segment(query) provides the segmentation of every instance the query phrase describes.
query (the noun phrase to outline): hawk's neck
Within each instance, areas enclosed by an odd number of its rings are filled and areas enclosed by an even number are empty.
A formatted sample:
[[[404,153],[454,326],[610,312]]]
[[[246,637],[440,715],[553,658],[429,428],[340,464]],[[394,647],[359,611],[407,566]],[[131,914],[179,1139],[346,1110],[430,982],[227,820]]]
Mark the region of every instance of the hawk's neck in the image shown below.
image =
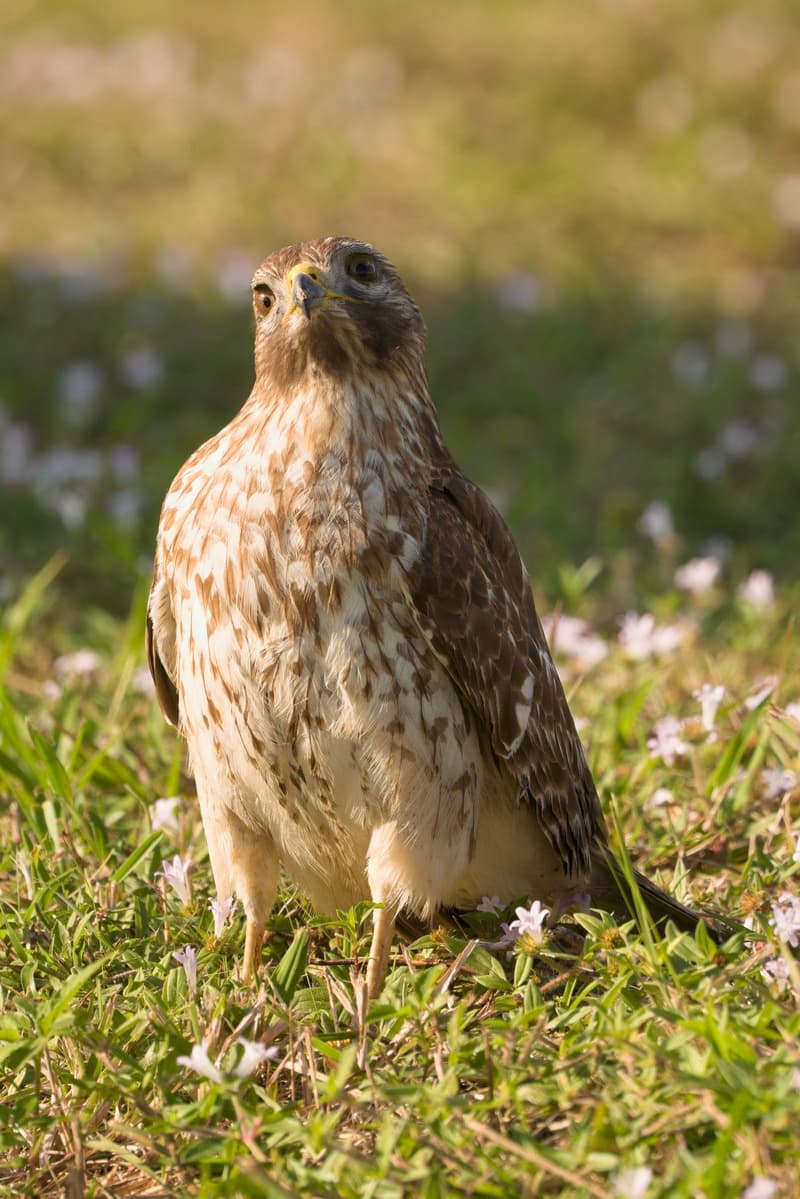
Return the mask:
[[[428,466],[440,443],[438,424],[424,378],[413,380],[377,374],[373,377],[340,379],[310,375],[287,394],[279,395],[261,380],[237,419],[247,426],[249,436],[270,452],[280,451],[289,460],[304,460],[316,465],[334,453],[356,469],[379,456],[389,465],[402,463],[405,474]]]

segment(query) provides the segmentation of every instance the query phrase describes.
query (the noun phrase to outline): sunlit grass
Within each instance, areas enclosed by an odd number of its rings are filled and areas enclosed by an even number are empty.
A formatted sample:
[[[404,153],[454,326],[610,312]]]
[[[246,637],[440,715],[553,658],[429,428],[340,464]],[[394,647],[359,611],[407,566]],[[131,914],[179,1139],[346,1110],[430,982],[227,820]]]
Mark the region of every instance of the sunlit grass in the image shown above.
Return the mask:
[[[739,933],[719,950],[706,935],[654,938],[595,914],[578,917],[587,938],[552,936],[495,953],[444,931],[396,951],[384,995],[369,1004],[364,989],[369,907],[321,921],[287,890],[271,920],[258,992],[236,981],[243,940],[240,914],[216,921],[209,907],[211,876],[191,784],[182,773],[173,735],[138,687],[140,602],[126,628],[89,614],[73,652],[90,636],[96,657],[66,658],[60,674],[37,651],[37,608],[46,602],[37,587],[13,617],[0,719],[0,777],[10,805],[3,825],[0,1050],[4,1194],[58,1196],[71,1177],[87,1196],[143,1192],[149,1195],[624,1195],[637,1167],[653,1171],[647,1195],[728,1197],[763,1175],[795,1195],[796,1127],[800,1112],[800,973],[788,942],[779,942],[770,922],[780,895],[798,895],[797,776],[800,760],[796,648],[785,637],[790,604],[780,599],[759,614],[719,591],[700,608],[673,595],[673,616],[697,632],[666,652],[636,659],[602,626],[606,656],[581,677],[573,656],[561,660],[596,773],[632,858],[681,896],[748,921],[759,939],[747,944]],[[685,748],[667,764],[646,743],[664,714],[680,719]],[[695,691],[703,681],[725,686],[718,710],[705,728]],[[497,940],[498,917],[474,917],[475,936]],[[260,1045],[262,1064],[242,1071],[244,1041]],[[752,662],[773,676],[770,692],[759,699]],[[190,868],[182,886],[170,885],[170,862]],[[591,590],[577,604],[594,630]]]
[[[798,1195],[800,983],[793,932],[800,889],[797,468],[800,446],[797,271],[800,24],[789,1],[634,4],[610,0],[381,5],[303,0],[288,6],[31,3],[9,0],[0,17],[1,177],[8,193],[0,233],[0,600],[0,1178],[0,1195],[202,1197],[590,1196],[781,1199]],[[427,317],[431,387],[455,456],[503,509],[524,552],[612,826],[637,864],[682,898],[737,917],[765,940],[654,937],[586,914],[582,949],[576,931],[494,952],[445,930],[397,950],[384,996],[368,1004],[363,987],[369,908],[321,921],[288,889],[272,916],[260,992],[240,986],[241,912],[213,912],[210,867],[181,750],[150,695],[141,650],[144,597],[159,503],[178,465],[241,406],[252,380],[248,279],[261,257],[283,243],[331,231],[370,238],[397,262]],[[499,918],[482,912],[466,926],[481,941],[500,940]]]

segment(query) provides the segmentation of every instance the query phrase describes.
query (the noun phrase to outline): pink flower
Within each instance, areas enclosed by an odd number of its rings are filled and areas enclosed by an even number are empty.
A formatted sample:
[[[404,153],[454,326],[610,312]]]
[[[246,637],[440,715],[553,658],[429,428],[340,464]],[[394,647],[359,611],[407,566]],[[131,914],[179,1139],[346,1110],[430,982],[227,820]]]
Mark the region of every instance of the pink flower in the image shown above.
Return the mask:
[[[774,689],[776,681],[775,677],[767,677],[757,681],[756,686],[756,690],[743,700],[745,708],[749,711],[755,710],[768,698]]]
[[[87,679],[95,675],[99,669],[101,664],[100,655],[91,649],[82,649],[73,653],[56,658],[54,665],[56,674],[60,679],[69,677]]]
[[[209,900],[209,907],[212,912],[214,921],[214,934],[218,939],[222,935],[225,925],[232,914],[236,906],[236,900],[234,896],[230,896],[225,899],[213,898]]]
[[[179,828],[176,810],[180,802],[179,797],[159,798],[155,802],[151,819],[153,830],[163,830],[177,833]]]
[[[764,570],[756,570],[750,574],[746,580],[741,583],[738,589],[738,595],[745,603],[758,610],[764,610],[772,606],[775,600],[773,578],[770,573]]]
[[[761,1176],[755,1176],[750,1184],[742,1193],[742,1199],[774,1199],[778,1194],[778,1184],[774,1180]]]
[[[191,859],[183,860],[177,853],[171,861],[165,861],[163,871],[157,872],[156,877],[163,877],[169,886],[173,888],[183,903],[188,905],[191,901],[191,895],[189,877],[189,871],[192,865]]]
[[[659,656],[676,648],[686,638],[687,630],[686,625],[678,623],[670,625],[658,626],[654,617],[651,613],[640,614],[628,611],[621,619],[618,640],[628,657],[635,660],[642,660],[651,656]]]
[[[669,788],[663,787],[658,787],[644,804],[647,809],[656,808],[670,804],[674,801],[674,794]]]
[[[178,1056],[176,1060],[178,1065],[182,1065],[210,1080],[218,1083],[223,1081],[223,1076],[220,1070],[211,1062],[205,1045],[195,1044],[192,1048],[189,1056],[184,1055]]]
[[[662,501],[653,501],[643,511],[637,523],[637,528],[657,545],[671,542],[675,532],[673,517],[669,505]]]
[[[699,701],[701,705],[703,727],[709,733],[714,730],[716,715],[725,693],[724,687],[720,685],[716,686],[707,683],[692,693],[693,697]]]
[[[677,757],[689,753],[689,745],[679,736],[683,729],[683,722],[673,716],[666,716],[656,723],[653,734],[647,741],[651,757],[660,758],[668,765],[672,765]]]
[[[561,614],[557,615],[549,614],[543,620],[543,626],[553,651],[574,659],[584,668],[589,669],[605,658],[608,652],[608,648],[604,640],[592,632],[590,626],[582,619]]]
[[[780,895],[777,903],[772,904],[772,916],[769,922],[773,928],[779,941],[787,943],[794,948],[800,947],[800,900],[786,891]]]
[[[716,557],[698,557],[692,559],[678,568],[674,575],[674,581],[678,587],[693,594],[706,592],[711,589],[718,579],[721,568],[721,562]]]
[[[774,798],[794,790],[798,782],[797,776],[791,771],[778,767],[765,769],[760,772],[760,779],[766,798]]]
[[[550,910],[542,905],[539,900],[534,900],[529,909],[522,907],[516,907],[516,918],[507,925],[501,926],[517,939],[524,937],[528,937],[537,945],[542,942],[544,921],[549,914]]]
[[[761,971],[763,977],[765,981],[776,986],[779,992],[783,992],[787,987],[790,981],[790,973],[786,962],[781,957],[774,957],[764,961]]]
[[[280,1051],[275,1047],[266,1048],[263,1044],[240,1037],[237,1043],[242,1046],[243,1052],[241,1057],[233,1072],[238,1078],[246,1078],[253,1074],[258,1067],[264,1062],[274,1060],[280,1056]]]
[[[175,960],[183,966],[186,977],[190,995],[194,996],[197,988],[197,958],[196,951],[192,945],[186,945],[183,950],[174,952],[172,955]]]
[[[653,1177],[653,1170],[646,1166],[623,1169],[612,1178],[613,1192],[618,1199],[644,1199]]]

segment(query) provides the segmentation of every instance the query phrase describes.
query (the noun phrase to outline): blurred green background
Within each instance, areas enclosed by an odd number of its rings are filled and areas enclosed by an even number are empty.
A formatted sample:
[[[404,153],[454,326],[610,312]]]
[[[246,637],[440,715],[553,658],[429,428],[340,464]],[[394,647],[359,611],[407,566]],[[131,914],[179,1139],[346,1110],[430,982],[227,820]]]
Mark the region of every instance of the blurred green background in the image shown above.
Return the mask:
[[[253,379],[248,282],[255,264],[278,245],[323,233],[347,233],[373,241],[399,265],[429,320],[431,382],[447,438],[464,467],[501,504],[536,578],[554,599],[564,584],[563,564],[598,557],[615,604],[627,602],[693,552],[725,552],[733,576],[760,565],[794,579],[800,554],[800,333],[800,15],[794,0],[763,0],[750,6],[719,0],[531,0],[381,3],[296,0],[293,4],[71,0],[5,0],[0,18],[0,104],[6,129],[0,144],[0,568],[6,593],[59,546],[70,551],[63,582],[73,595],[121,611],[149,562],[160,499],[183,458],[239,408]]]

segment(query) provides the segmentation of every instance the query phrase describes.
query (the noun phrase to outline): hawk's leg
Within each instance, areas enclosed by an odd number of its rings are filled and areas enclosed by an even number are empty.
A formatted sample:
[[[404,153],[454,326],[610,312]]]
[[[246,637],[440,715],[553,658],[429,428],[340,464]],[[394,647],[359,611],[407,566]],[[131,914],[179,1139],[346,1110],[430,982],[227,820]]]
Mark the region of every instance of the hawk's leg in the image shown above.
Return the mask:
[[[246,825],[234,812],[215,799],[206,800],[198,778],[198,792],[214,878],[219,900],[223,903],[235,894],[242,904],[246,919],[246,931],[242,981],[249,982],[257,976],[259,960],[264,930],[277,893],[279,865],[277,853],[271,837]]]
[[[392,904],[384,904],[384,906],[373,911],[373,932],[366,978],[369,998],[377,998],[382,991],[387,971],[390,951],[395,928],[395,920],[397,913],[397,906]]]
[[[395,926],[395,920],[404,896],[409,890],[407,882],[408,864],[407,850],[398,831],[396,823],[392,821],[376,827],[371,834],[367,857],[367,876],[372,902],[383,905],[373,911],[373,933],[367,972],[367,987],[370,998],[377,998],[384,985]]]

